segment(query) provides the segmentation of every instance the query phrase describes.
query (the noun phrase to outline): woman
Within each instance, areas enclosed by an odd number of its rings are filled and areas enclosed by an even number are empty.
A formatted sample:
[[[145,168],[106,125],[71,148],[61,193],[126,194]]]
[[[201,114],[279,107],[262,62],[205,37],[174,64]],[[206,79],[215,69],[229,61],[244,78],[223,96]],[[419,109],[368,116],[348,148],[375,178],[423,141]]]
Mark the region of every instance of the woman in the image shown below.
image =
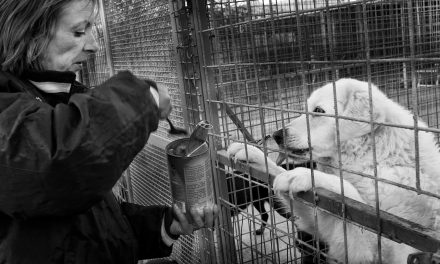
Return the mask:
[[[179,209],[162,206],[146,207],[128,203],[118,203],[111,191],[112,187],[129,164],[146,143],[149,133],[157,129],[159,119],[167,116],[171,110],[169,95],[165,89],[152,90],[147,83],[126,72],[119,73],[91,91],[75,80],[75,73],[89,54],[97,51],[97,45],[91,31],[97,7],[97,0],[0,0],[0,39],[0,258],[0,263],[135,263],[140,259],[163,257],[171,253],[173,241],[181,234],[191,234],[195,229],[212,226],[218,212],[217,206],[207,206],[201,211],[191,212],[195,222],[191,225]]]

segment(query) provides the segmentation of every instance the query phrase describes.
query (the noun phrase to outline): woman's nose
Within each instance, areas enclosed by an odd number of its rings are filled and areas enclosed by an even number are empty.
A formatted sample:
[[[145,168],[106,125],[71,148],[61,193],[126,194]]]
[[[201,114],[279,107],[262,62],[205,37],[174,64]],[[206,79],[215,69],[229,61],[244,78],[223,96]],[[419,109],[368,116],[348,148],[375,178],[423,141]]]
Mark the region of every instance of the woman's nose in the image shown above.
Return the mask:
[[[98,51],[99,47],[94,34],[89,34],[84,47],[85,50],[91,53],[94,53]]]

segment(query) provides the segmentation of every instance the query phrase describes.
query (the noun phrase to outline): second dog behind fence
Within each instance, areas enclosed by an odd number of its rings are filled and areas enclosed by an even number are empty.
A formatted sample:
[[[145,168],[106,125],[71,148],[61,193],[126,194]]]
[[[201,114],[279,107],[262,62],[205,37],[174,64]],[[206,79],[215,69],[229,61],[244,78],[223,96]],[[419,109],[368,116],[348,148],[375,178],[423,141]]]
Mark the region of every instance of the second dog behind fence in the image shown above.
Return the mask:
[[[229,202],[235,206],[231,211],[231,215],[234,216],[241,212],[237,209],[246,210],[249,205],[253,205],[260,214],[262,223],[260,228],[256,229],[255,234],[259,235],[263,234],[268,221],[269,215],[265,207],[266,202],[270,204],[269,196],[272,191],[269,192],[268,187],[263,186],[264,183],[253,178],[249,179],[249,176],[235,170],[232,174],[227,174],[227,180],[228,194]],[[284,217],[289,217],[283,213],[282,213]],[[276,206],[270,205],[275,208]]]
[[[285,209],[281,203],[274,196],[273,192],[267,184],[257,179],[238,171],[233,172],[226,175],[229,202],[234,206],[231,210],[231,216],[235,216],[239,214],[241,210],[246,210],[251,204],[257,212],[252,211],[252,214],[259,213],[261,218],[261,226],[255,230],[255,235],[263,235],[266,226],[269,218],[269,213],[265,207],[265,203],[268,203],[270,207],[284,218],[289,219],[291,215]],[[325,263],[325,257],[321,254],[317,257],[312,248],[316,248],[318,243],[314,240],[313,235],[303,231],[299,231],[297,235],[298,239],[302,242],[297,241],[296,245],[302,254],[302,264],[306,264]],[[311,167],[310,163],[305,163],[286,166],[285,164],[281,166],[287,169],[292,169],[295,167]],[[324,243],[320,242],[319,248],[321,248],[322,252],[326,253],[326,246]]]

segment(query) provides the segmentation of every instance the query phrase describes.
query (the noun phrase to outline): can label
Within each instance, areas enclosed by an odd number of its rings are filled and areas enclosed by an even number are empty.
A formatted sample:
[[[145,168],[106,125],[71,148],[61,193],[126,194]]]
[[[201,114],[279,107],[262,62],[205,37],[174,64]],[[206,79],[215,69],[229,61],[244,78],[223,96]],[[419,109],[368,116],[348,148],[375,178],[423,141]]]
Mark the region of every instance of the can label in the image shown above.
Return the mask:
[[[181,147],[187,145],[189,138],[183,138],[172,142],[167,145],[166,149],[168,160],[169,173],[171,189],[173,201],[186,215],[189,221],[192,222],[192,218],[189,212],[193,208],[197,210],[202,210],[205,205],[213,202],[212,178],[211,163],[208,151],[209,149],[207,144],[201,148],[197,155],[188,157],[182,154]]]

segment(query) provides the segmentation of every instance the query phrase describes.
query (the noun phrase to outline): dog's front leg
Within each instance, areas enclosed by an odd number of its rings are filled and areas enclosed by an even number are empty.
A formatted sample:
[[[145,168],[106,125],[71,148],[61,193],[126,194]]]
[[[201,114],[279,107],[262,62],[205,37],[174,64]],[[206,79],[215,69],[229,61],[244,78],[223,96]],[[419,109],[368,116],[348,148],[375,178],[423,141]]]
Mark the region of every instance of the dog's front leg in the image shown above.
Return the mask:
[[[327,213],[318,211],[318,225],[314,225],[313,208],[300,202],[295,199],[296,194],[304,191],[308,191],[312,189],[312,173],[310,169],[298,167],[293,170],[284,172],[280,174],[275,178],[273,187],[275,192],[287,205],[290,203],[293,210],[293,214],[297,216],[297,222],[299,230],[304,230],[313,233],[313,228],[318,228],[318,232],[321,239],[329,245],[329,249],[328,254],[331,259],[335,259],[342,262],[345,258],[345,252],[347,252],[349,263],[373,263],[375,255],[375,251],[373,246],[376,238],[373,233],[363,230],[348,223],[345,230],[343,222]],[[318,188],[324,188],[336,193],[341,194],[341,182],[338,176],[314,170],[314,185]],[[344,180],[343,183],[345,196],[358,201],[364,202],[359,193],[352,184]],[[347,232],[347,247],[345,247],[344,232]]]
[[[235,142],[230,145],[227,150],[229,156],[234,159],[235,162],[239,161],[243,162],[247,162],[252,165],[256,168],[262,171],[266,171],[267,170],[270,174],[277,175],[281,173],[287,171],[279,166],[262,152],[260,149],[251,145],[246,145],[242,143]],[[267,163],[267,168],[265,167]]]
[[[299,167],[292,170],[283,172],[278,175],[277,176],[274,181],[274,191],[281,194],[285,193],[289,193],[290,197],[296,196],[296,193],[308,191],[312,189],[312,170],[308,168]],[[317,170],[313,170],[314,184],[316,188],[323,188],[338,194],[341,194],[341,185],[340,178],[335,175],[322,172]],[[344,196],[361,202],[364,202],[358,191],[350,182],[343,180],[344,192]]]

